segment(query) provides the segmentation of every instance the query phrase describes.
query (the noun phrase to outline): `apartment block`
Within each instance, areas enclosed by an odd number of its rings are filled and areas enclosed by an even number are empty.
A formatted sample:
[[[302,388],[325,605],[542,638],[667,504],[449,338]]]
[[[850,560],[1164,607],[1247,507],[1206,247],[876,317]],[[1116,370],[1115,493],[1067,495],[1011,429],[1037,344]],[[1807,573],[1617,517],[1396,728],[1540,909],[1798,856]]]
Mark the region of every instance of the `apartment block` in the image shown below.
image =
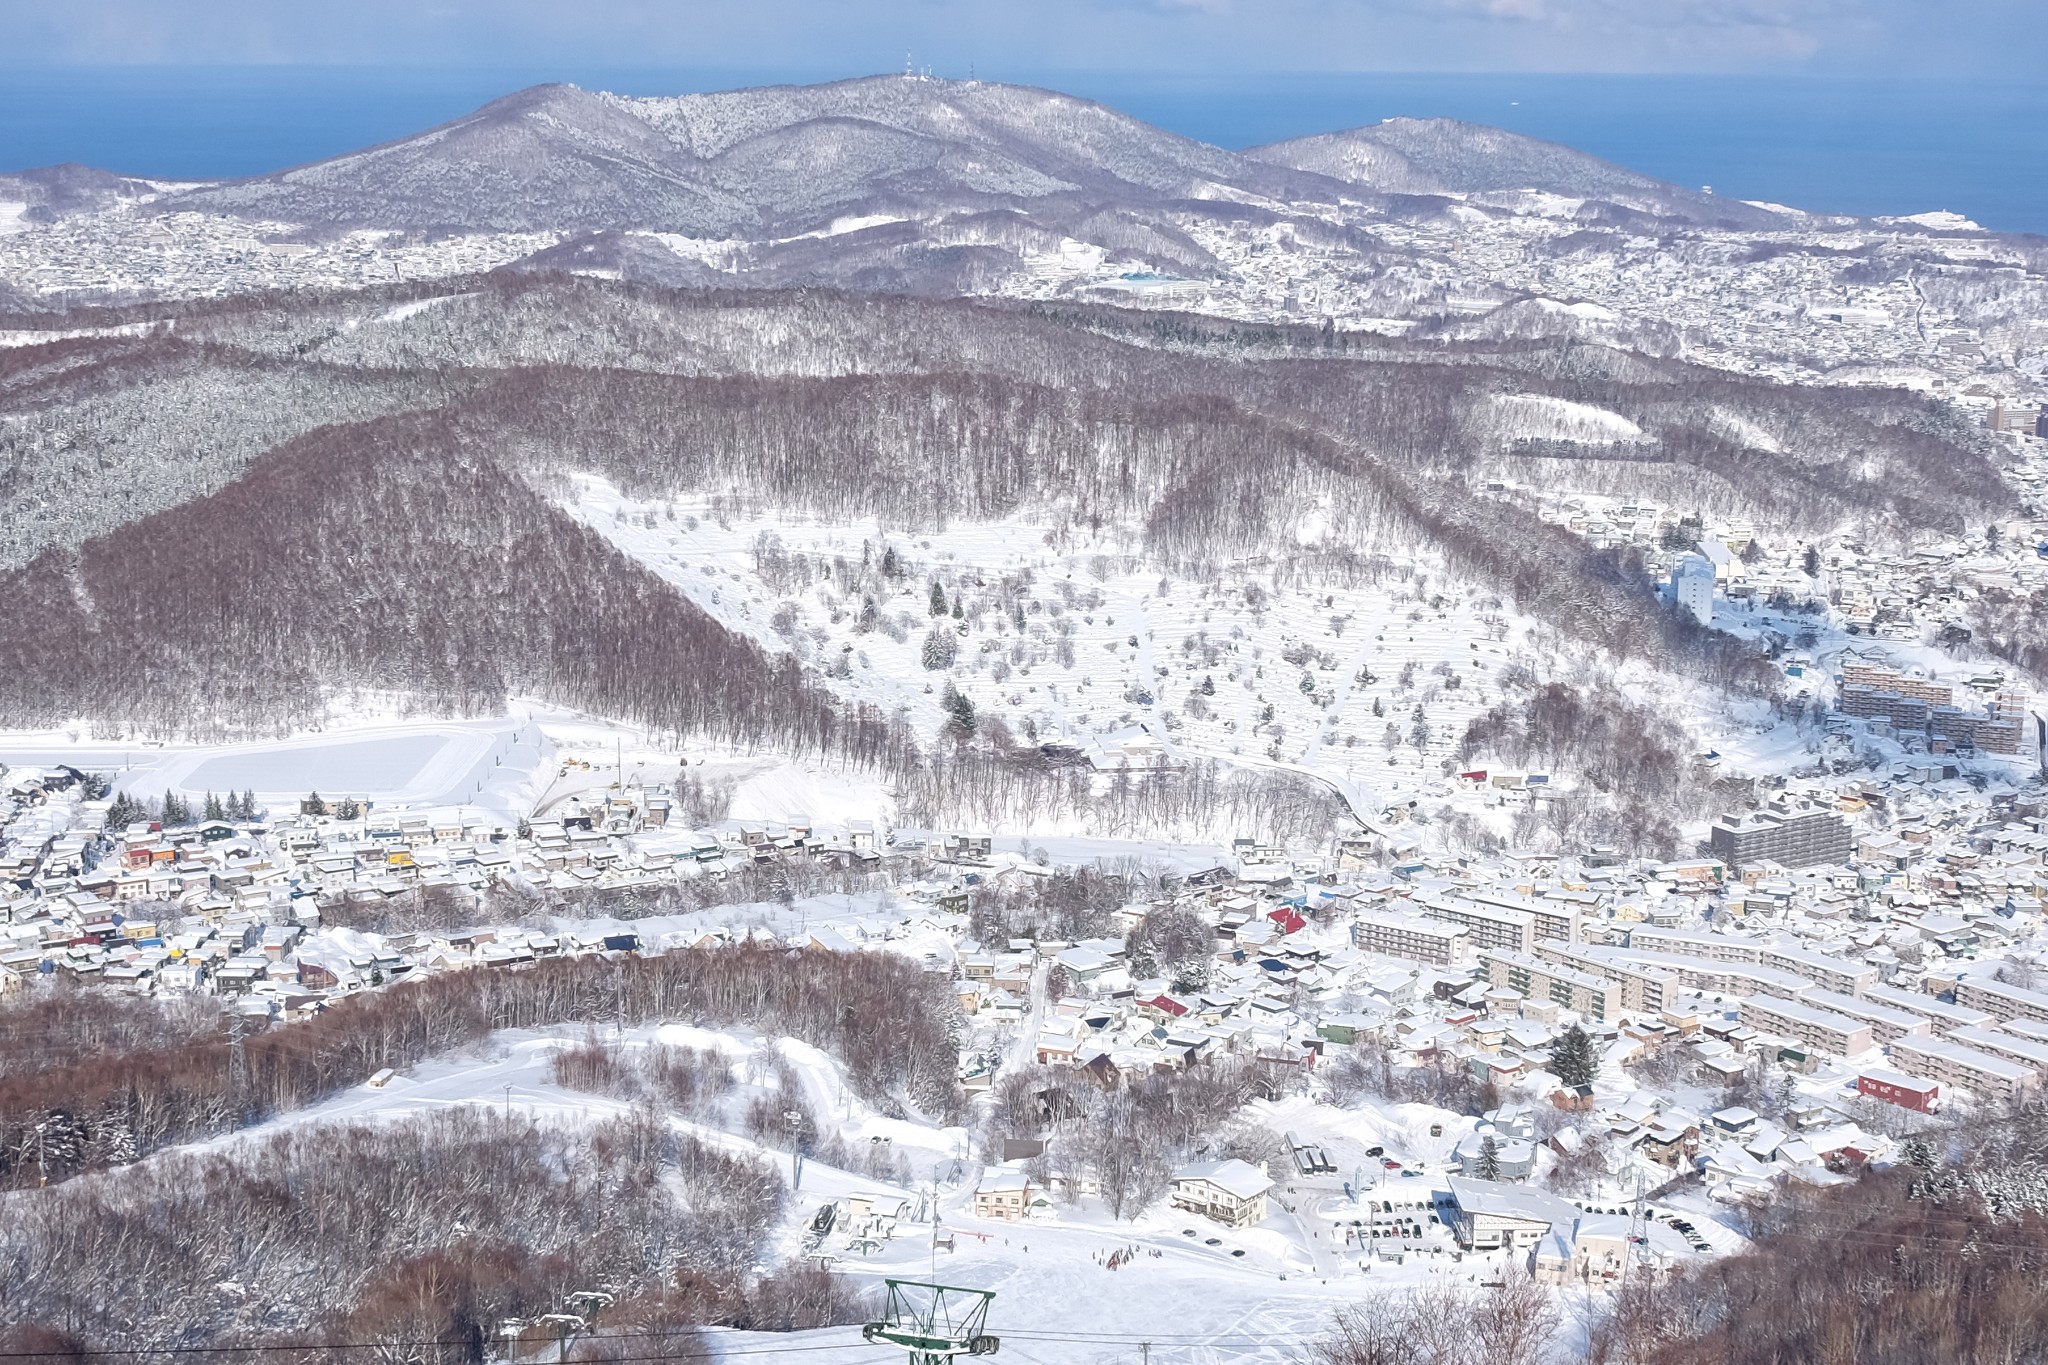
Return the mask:
[[[1873,985],[1865,988],[1861,994],[1864,999],[1921,1015],[1943,1030],[1961,1027],[1990,1027],[2000,1022],[1986,1011],[1944,1001],[1923,992],[1911,991],[1888,985]]]
[[[1758,940],[1744,936],[1663,929],[1640,926],[1630,930],[1629,945],[1632,949],[1694,957],[1720,962],[1755,963],[1760,961],[1763,948]]]
[[[1891,1061],[1912,1073],[1949,1087],[1967,1089],[1988,1098],[2003,1100],[2021,1099],[2036,1092],[2040,1081],[2033,1067],[1944,1038],[1910,1037],[1897,1040],[1890,1049]]]
[[[1354,920],[1351,931],[1353,944],[1361,950],[1413,961],[1445,965],[1467,960],[1471,947],[1471,937],[1463,928],[1443,920],[1388,911],[1363,911]]]
[[[1493,987],[1513,989],[1526,997],[1548,1000],[1598,1021],[1618,1018],[1624,1011],[1622,985],[1616,980],[1518,952],[1496,949],[1481,949],[1478,954]]]
[[[1849,827],[1839,812],[1812,805],[1787,803],[1743,815],[1724,815],[1709,829],[1712,854],[1737,869],[1768,861],[1792,868],[1848,862],[1852,845]]]
[[[1814,985],[1807,978],[1764,965],[1739,962],[1719,962],[1676,954],[1645,952],[1629,949],[1608,949],[1608,957],[1668,973],[1685,989],[1717,995],[1775,995],[1793,999]]]
[[[1460,898],[1489,908],[1528,914],[1534,921],[1534,937],[1539,942],[1549,940],[1576,942],[1580,940],[1578,911],[1576,906],[1566,902],[1529,897],[1510,892],[1470,892]]]
[[[2048,994],[1996,982],[1966,977],[1957,983],[1953,994],[1957,1004],[1985,1011],[2001,1022],[2021,1018],[2048,1023]]]
[[[1483,905],[1466,899],[1417,895],[1413,903],[1427,915],[1458,926],[1467,932],[1474,949],[1494,948],[1527,954],[1532,952],[1536,941],[1535,918],[1526,912]]]
[[[1548,941],[1538,943],[1535,955],[1540,959],[1593,975],[1611,978],[1622,987],[1622,1009],[1631,1013],[1661,1012],[1683,986],[1676,975],[1666,970],[1629,961],[1614,954],[1612,950]]]
[[[1962,1028],[1952,1030],[1946,1035],[1950,1040],[1971,1048],[1996,1055],[2032,1068],[2039,1075],[2048,1075],[2048,1043],[2026,1038],[2006,1031],[1994,1029]]]
[[[1846,686],[1866,687],[1922,701],[1930,706],[1950,705],[1954,699],[1952,686],[1911,677],[1881,667],[1857,663],[1846,663],[1841,669],[1841,682]]]
[[[1805,977],[1830,991],[1853,996],[1878,983],[1881,974],[1877,968],[1868,964],[1839,958],[1802,948],[1770,947],[1763,950],[1760,959],[1762,964]]]
[[[1927,727],[1933,707],[1926,701],[1866,685],[1844,684],[1838,690],[1838,709],[1841,713],[1865,719],[1880,719],[1900,730],[1923,730]]]
[[[1801,1003],[1859,1020],[1869,1025],[1873,1036],[1878,1043],[1887,1045],[1899,1037],[1912,1035],[1933,1036],[1933,1023],[1925,1017],[1897,1007],[1822,988],[1814,988],[1799,994],[1798,999]]]
[[[1858,1056],[1874,1047],[1873,1033],[1868,1022],[1790,999],[1768,996],[1753,996],[1744,1000],[1740,1008],[1740,1021],[1749,1027],[1797,1039],[1812,1050],[1838,1057]]]

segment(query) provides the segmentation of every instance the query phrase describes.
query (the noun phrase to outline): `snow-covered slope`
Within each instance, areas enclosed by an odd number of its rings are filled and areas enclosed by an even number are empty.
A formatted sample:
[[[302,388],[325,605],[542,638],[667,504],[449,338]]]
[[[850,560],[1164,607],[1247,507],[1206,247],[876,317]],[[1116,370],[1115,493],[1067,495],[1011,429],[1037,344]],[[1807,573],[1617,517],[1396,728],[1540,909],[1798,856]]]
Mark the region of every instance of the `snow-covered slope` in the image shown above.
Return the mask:
[[[1332,177],[1365,189],[1388,193],[1481,195],[1528,189],[1573,199],[1602,201],[1691,222],[1755,228],[1783,222],[1782,216],[1738,201],[1725,201],[1658,180],[1569,147],[1491,127],[1448,118],[1395,118],[1376,125],[1295,139],[1252,149],[1247,155],[1272,164]]]
[[[48,223],[76,214],[97,212],[113,205],[151,198],[159,188],[149,182],[72,162],[0,175],[0,232],[10,217],[25,223]]]
[[[521,91],[417,136],[276,174],[185,194],[182,206],[299,222],[364,226],[513,230],[646,228],[713,237],[774,235],[822,227],[834,218],[894,205],[926,213],[1016,205],[1065,195],[1128,204],[1214,196],[1333,199],[1341,189],[1320,176],[1261,162],[1165,132],[1099,104],[1037,89],[899,76],[664,98],[626,98],[554,84]]]

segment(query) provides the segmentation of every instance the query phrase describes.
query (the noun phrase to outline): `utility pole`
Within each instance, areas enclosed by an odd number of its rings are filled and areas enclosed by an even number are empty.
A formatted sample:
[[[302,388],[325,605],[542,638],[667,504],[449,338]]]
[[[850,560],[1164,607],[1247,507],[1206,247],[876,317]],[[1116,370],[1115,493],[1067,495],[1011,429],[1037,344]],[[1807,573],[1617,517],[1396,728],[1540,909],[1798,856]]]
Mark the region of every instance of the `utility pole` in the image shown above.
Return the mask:
[[[247,1114],[249,1082],[246,1053],[244,1044],[246,1017],[238,1009],[230,1018],[230,1082],[231,1100],[238,1125]]]
[[[1149,1365],[1149,1356],[1151,1345],[1149,1341],[1141,1342],[1141,1365]]]
[[[511,1093],[514,1086],[509,1082],[503,1087],[505,1096],[504,1103],[504,1117],[509,1126],[511,1111]]]
[[[792,1193],[800,1188],[802,1169],[802,1147],[801,1128],[805,1116],[798,1110],[792,1109],[785,1111],[785,1126],[791,1137],[792,1147]]]
[[[1638,1170],[1636,1196],[1632,1211],[1628,1238],[1625,1244],[1620,1290],[1621,1295],[1625,1298],[1627,1291],[1630,1267],[1634,1259],[1637,1245],[1646,1239],[1646,1221],[1644,1199],[1644,1182],[1642,1173]]]

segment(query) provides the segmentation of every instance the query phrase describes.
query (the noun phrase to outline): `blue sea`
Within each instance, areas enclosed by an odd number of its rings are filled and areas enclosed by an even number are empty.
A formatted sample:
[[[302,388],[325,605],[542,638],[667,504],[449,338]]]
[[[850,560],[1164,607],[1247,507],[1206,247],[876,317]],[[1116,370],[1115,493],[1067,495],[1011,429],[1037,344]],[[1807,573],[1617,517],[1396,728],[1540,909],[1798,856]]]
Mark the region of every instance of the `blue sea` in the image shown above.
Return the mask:
[[[1560,141],[1680,184],[1823,211],[1884,215],[1950,209],[1999,230],[2048,233],[2048,80],[1909,81],[1828,77],[1350,74],[1227,77],[1046,71],[980,72],[984,77],[1043,85],[1104,101],[1165,128],[1231,148],[1406,116],[1453,116]],[[827,77],[829,73],[754,70],[268,67],[208,68],[0,68],[0,169],[74,161],[152,177],[213,178],[275,170],[417,131],[524,85],[552,79],[632,94],[662,94]]]

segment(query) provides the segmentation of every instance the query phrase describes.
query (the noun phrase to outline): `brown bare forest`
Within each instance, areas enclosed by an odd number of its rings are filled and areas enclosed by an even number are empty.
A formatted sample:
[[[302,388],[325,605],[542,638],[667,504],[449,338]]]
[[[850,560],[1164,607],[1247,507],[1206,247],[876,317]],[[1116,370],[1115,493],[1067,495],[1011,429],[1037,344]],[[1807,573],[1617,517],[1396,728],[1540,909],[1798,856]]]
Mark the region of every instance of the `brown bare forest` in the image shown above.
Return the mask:
[[[5,1068],[0,1070],[0,1185],[41,1185],[307,1106],[388,1067],[402,1067],[482,1040],[495,1030],[585,1022],[681,1020],[715,1025],[746,1025],[784,1033],[825,1049],[845,1062],[853,1087],[879,1106],[945,1115],[956,1105],[956,1052],[950,1031],[958,1009],[943,981],[894,956],[827,953],[742,945],[649,957],[556,959],[513,974],[481,971],[441,975],[348,1000],[296,1027],[263,1033],[236,1044],[218,1023],[153,1043],[138,1037],[121,1049],[94,1054],[83,1040],[119,1029],[127,1004],[66,1006],[63,1016],[46,1004],[0,1009]],[[49,1060],[38,1066],[37,1036],[50,1036]]]
[[[1521,460],[1494,399],[1531,392],[1609,408],[1650,433],[1634,447],[1546,449],[1542,459],[1624,460],[1677,500],[1766,523],[1946,526],[2002,508],[2009,498],[1978,441],[1934,403],[1901,393],[1784,387],[1581,346],[1375,341],[1103,311],[804,293],[695,293],[541,276],[480,280],[402,329],[359,325],[406,290],[164,306],[111,318],[176,324],[151,334],[23,348],[0,363],[0,401],[19,421],[0,431],[0,519],[22,533],[1,559],[0,724],[31,725],[66,718],[181,733],[275,732],[308,717],[328,691],[375,687],[438,714],[487,710],[520,691],[690,734],[884,760],[901,743],[883,718],[835,706],[787,661],[736,639],[531,490],[575,469],[602,473],[645,495],[713,493],[741,507],[880,519],[907,531],[1025,510],[1074,525],[1127,524],[1159,564],[1199,575],[1228,557],[1273,551],[1300,506],[1327,502],[1342,541],[1366,557],[1432,552],[1568,635],[1748,689],[1765,674],[1735,642],[1660,611],[1639,565],[1589,547],[1481,482]],[[1794,453],[1753,450],[1716,434],[1736,422]],[[1312,549],[1275,572],[1317,571],[1328,555]]]

